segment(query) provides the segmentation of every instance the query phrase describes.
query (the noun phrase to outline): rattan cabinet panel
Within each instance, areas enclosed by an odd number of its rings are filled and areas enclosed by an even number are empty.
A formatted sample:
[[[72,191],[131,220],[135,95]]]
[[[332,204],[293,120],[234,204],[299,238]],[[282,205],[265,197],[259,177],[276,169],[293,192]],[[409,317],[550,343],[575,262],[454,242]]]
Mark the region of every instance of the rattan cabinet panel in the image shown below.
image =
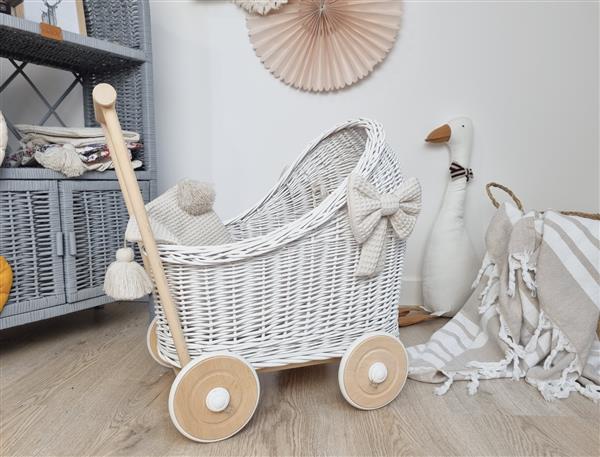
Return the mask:
[[[64,181],[59,184],[63,230],[65,234],[65,283],[68,302],[75,302],[103,295],[103,283],[106,269],[115,259],[115,251],[123,245],[123,239],[128,219],[127,212],[118,183],[114,181]],[[149,182],[140,182],[144,199],[149,200]]]
[[[8,301],[0,317],[4,318],[47,308],[64,302],[63,257],[63,248],[59,205],[58,186],[56,181],[0,181],[0,254],[6,258],[13,270],[13,285]]]
[[[84,2],[84,7],[86,19],[86,28],[89,36],[113,42],[132,48],[143,48],[145,43],[143,34],[144,30],[141,25],[144,19],[143,14],[144,2],[129,0],[88,0]]]

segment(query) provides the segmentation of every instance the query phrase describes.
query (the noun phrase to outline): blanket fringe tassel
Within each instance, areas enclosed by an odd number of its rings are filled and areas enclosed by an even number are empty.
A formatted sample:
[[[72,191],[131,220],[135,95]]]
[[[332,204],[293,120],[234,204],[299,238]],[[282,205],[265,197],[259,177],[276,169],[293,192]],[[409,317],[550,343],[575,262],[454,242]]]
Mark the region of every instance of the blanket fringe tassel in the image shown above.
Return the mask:
[[[477,373],[473,373],[470,377],[471,377],[471,381],[467,384],[468,395],[474,395],[477,393],[479,385],[479,376]]]
[[[474,395],[478,390],[480,379],[491,379],[505,377],[511,374],[514,381],[523,378],[530,384],[538,388],[544,398],[549,401],[558,398],[565,398],[575,391],[596,402],[600,400],[600,387],[591,383],[584,385],[577,380],[581,373],[579,358],[568,339],[551,321],[543,312],[539,311],[538,324],[526,346],[519,345],[509,333],[507,325],[498,307],[499,287],[499,277],[497,265],[486,255],[481,268],[473,285],[473,289],[478,286],[484,275],[488,275],[488,282],[480,295],[481,303],[478,313],[483,314],[494,306],[500,321],[499,339],[507,345],[505,358],[497,362],[472,362],[468,364],[477,370],[469,373],[459,372],[442,372],[448,378],[443,384],[435,389],[434,393],[439,396],[446,394],[454,382],[454,376],[460,375],[470,379],[467,388],[469,395]],[[536,351],[540,336],[544,330],[552,330],[552,341],[556,343],[544,361],[543,368],[549,370],[557,355],[564,351],[576,354],[570,365],[563,370],[560,378],[552,380],[539,380],[528,378],[525,369],[527,365],[525,358]],[[534,297],[538,293],[534,277],[537,268],[531,261],[531,253],[524,252],[511,255],[509,259],[509,295],[514,296],[516,289],[516,273],[520,268],[523,281]],[[525,366],[521,367],[521,360]]]
[[[479,314],[484,314],[492,307],[499,297],[499,275],[497,266],[486,258],[476,280],[473,285],[474,288],[479,284],[484,274],[486,274],[491,266],[491,271],[489,272],[487,284],[479,296],[481,304],[478,308]]]
[[[536,265],[531,260],[532,253],[526,251],[521,253],[512,253],[509,257],[509,275],[508,294],[510,297],[514,297],[516,289],[516,272],[519,268],[521,271],[521,276],[526,286],[531,292],[532,296],[535,297],[537,293],[537,286],[532,275],[536,273]]]
[[[559,380],[538,380],[527,378],[526,381],[538,388],[545,400],[550,401],[569,397],[571,392],[577,392],[590,399],[596,402],[600,401],[600,387],[590,383],[584,387],[581,383],[577,381],[579,374],[578,368],[579,364],[578,356],[576,354],[575,357],[568,366],[563,371]]]
[[[439,396],[445,395],[448,391],[454,381],[453,376],[449,375],[447,380],[440,386],[435,389],[434,388],[434,393]]]

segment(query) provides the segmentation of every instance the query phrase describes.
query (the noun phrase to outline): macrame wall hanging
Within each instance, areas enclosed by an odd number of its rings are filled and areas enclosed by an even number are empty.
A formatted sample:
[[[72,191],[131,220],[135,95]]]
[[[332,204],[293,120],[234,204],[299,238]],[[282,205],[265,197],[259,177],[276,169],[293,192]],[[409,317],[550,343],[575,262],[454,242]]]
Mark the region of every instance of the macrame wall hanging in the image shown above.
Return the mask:
[[[382,61],[390,50],[396,38],[400,25],[402,1],[398,0],[300,0],[253,2],[235,0],[239,4],[244,3],[249,10],[260,14],[250,14],[247,19],[250,40],[258,56],[266,67],[279,79],[299,89],[316,92],[337,90],[355,83],[369,74],[378,63]],[[262,15],[264,8],[269,12]]]
[[[250,13],[255,13],[263,15],[269,13],[269,12],[278,8],[282,5],[286,4],[289,0],[233,0],[233,2],[241,7]]]

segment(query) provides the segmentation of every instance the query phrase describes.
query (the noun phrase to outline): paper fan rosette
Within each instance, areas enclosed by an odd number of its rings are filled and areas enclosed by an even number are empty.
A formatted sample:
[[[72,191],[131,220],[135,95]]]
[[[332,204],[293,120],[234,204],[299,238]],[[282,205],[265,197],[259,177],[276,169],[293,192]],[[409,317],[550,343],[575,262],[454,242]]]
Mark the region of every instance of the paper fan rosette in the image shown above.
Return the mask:
[[[276,77],[297,88],[310,91],[327,91],[336,90],[352,84],[368,75],[378,63],[383,60],[392,47],[400,26],[402,1],[398,0],[289,0],[288,4],[264,16],[248,16],[247,23],[251,43],[262,62]]]

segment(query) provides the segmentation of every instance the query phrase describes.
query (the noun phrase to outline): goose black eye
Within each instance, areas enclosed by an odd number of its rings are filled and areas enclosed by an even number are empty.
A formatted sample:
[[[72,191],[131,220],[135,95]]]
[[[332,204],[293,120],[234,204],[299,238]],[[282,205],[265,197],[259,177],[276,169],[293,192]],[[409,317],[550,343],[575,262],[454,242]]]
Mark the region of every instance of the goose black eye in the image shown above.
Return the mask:
[[[464,124],[462,126],[464,129]]]

